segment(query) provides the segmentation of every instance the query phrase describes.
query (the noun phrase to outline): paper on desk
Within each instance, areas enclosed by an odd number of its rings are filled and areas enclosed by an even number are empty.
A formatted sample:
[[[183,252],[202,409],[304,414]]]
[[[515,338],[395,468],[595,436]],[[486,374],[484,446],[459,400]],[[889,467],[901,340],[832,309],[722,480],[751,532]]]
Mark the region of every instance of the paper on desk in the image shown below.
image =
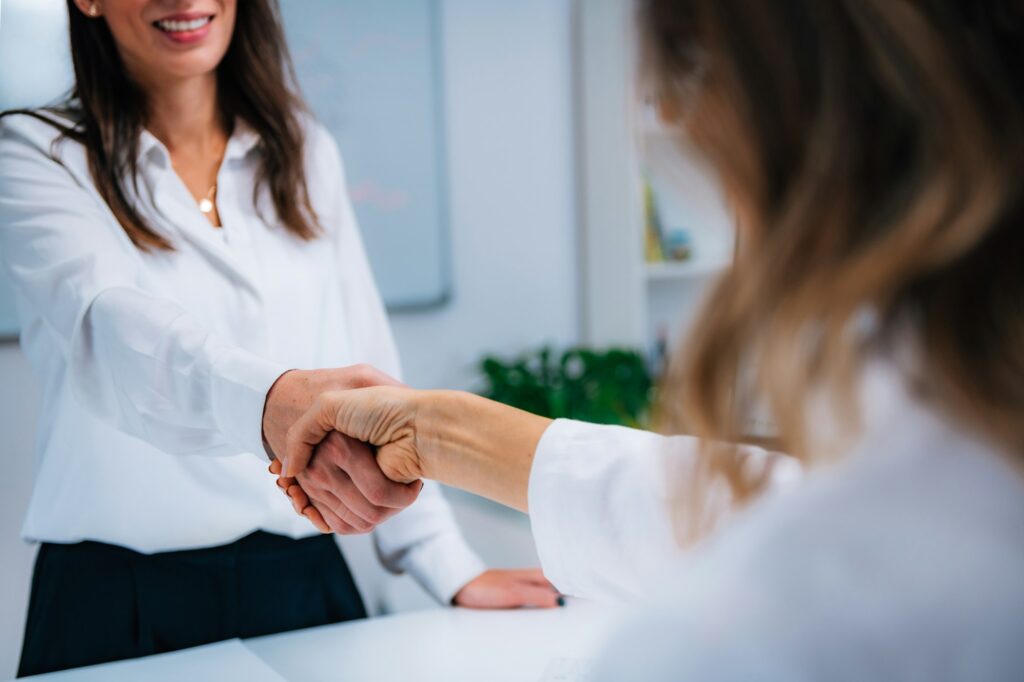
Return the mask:
[[[282,677],[237,639],[222,642],[180,651],[124,661],[75,669],[26,678],[51,682],[180,682],[184,680],[191,682],[221,682],[225,680],[245,680],[249,682],[287,682]]]

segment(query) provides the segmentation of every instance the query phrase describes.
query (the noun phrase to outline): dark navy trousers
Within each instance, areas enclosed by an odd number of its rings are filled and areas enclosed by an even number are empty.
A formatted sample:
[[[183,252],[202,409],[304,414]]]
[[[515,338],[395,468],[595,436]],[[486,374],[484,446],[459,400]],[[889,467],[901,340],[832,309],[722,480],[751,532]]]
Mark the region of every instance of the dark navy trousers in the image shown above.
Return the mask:
[[[91,541],[68,545],[43,543],[37,555],[19,674],[23,676],[160,653],[238,637],[245,638],[365,617],[365,609],[349,570],[332,536],[326,535],[297,540],[258,531],[229,545],[146,555],[121,547]]]

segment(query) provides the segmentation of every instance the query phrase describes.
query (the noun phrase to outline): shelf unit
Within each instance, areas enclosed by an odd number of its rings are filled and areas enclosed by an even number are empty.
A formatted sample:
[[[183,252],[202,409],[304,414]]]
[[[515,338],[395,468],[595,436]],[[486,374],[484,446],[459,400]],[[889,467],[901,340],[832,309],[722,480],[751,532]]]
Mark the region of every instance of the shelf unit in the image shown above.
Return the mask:
[[[728,264],[724,262],[688,260],[677,262],[666,261],[662,262],[649,262],[645,264],[645,272],[648,282],[667,282],[685,280],[700,280],[718,275]]]
[[[581,262],[585,342],[597,346],[623,345],[651,352],[665,334],[673,346],[689,329],[711,282],[731,264],[736,225],[710,172],[676,130],[662,124],[641,101],[637,85],[635,26],[632,3],[619,0],[576,0],[575,76],[577,85],[578,155],[580,182]],[[645,221],[643,196],[645,180],[652,186],[663,225],[673,229],[685,228],[691,241],[691,261],[647,263],[644,252]]]

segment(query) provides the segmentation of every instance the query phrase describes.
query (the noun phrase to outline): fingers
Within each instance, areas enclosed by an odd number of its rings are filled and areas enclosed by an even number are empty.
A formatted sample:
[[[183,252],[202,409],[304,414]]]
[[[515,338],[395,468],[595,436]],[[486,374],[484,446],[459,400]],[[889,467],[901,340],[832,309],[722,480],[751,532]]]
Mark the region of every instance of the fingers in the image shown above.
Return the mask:
[[[290,485],[286,491],[286,495],[289,497],[294,509],[297,514],[304,516],[322,533],[330,533],[331,529],[324,519],[321,513],[311,505],[307,496],[300,486],[296,485]]]
[[[320,512],[315,507],[309,506],[301,513],[322,533],[327,534],[331,532],[331,529],[324,519]]]
[[[538,570],[512,570],[490,569],[465,585],[455,596],[453,600],[456,605],[469,608],[492,609],[529,607],[538,608],[551,608],[564,606],[566,600],[547,581],[539,582],[542,577]]]
[[[542,570],[537,567],[532,569],[515,569],[510,571],[516,578],[524,582],[549,589],[554,590],[555,588],[544,575]]]
[[[365,533],[372,528],[346,510],[344,515],[339,514],[338,508],[343,508],[340,504],[336,509],[334,505],[323,503],[317,504],[311,501],[300,485],[293,485],[288,488],[287,494],[291,500],[296,513],[305,517],[322,533],[336,532],[334,533],[349,535]]]
[[[564,599],[553,589],[516,580],[507,575],[500,575],[501,572],[490,572],[490,577],[486,572],[482,578],[470,583],[456,595],[455,602],[459,606],[477,609],[503,609],[528,607],[539,608],[554,608],[564,604]]]
[[[326,486],[313,482],[303,483],[316,503],[323,503],[328,505],[341,517],[352,525],[364,531],[368,531],[397,513],[398,509],[374,505],[360,492],[344,470],[333,468],[328,473],[329,479]],[[339,507],[345,508],[345,512],[340,511]],[[349,518],[350,513],[355,518]]]
[[[342,518],[333,510],[326,506],[323,506],[319,508],[309,507],[309,509],[313,509],[321,515],[327,526],[336,533],[343,535],[351,535],[362,534],[366,532],[355,527]]]
[[[364,446],[360,446],[347,461],[346,472],[359,493],[372,505],[397,510],[406,508],[415,501],[422,487],[422,481],[417,480],[409,483],[396,483],[385,475],[372,451]]]
[[[538,586],[528,582],[523,582],[512,587],[511,591],[509,607],[520,607],[553,608],[560,606],[564,601],[559,594],[551,588]]]
[[[418,495],[422,484],[410,485],[392,482],[382,471],[380,463],[370,447],[334,431],[317,447],[315,459],[308,472],[312,480],[303,482],[304,487],[312,492],[314,486],[329,490],[364,518],[376,524],[375,518],[387,512],[386,516],[413,503]]]
[[[290,498],[293,508],[297,514],[302,514],[307,507],[310,506],[311,502],[305,490],[299,485],[293,484],[286,489],[286,495]]]

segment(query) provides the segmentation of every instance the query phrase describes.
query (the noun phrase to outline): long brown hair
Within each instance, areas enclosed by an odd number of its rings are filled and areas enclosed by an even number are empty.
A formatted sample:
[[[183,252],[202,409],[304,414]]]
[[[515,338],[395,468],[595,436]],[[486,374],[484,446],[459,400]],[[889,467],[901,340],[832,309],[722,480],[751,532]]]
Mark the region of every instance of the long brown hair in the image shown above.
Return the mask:
[[[295,75],[284,36],[277,0],[242,0],[237,3],[236,25],[227,51],[217,70],[219,106],[223,117],[229,124],[240,118],[260,136],[261,156],[253,202],[265,187],[281,222],[288,231],[305,240],[314,238],[320,231],[309,197],[302,156],[304,136],[299,114],[307,110],[297,90]],[[85,146],[90,172],[97,189],[133,243],[142,250],[172,250],[170,241],[152,228],[131,201],[127,183],[136,183],[139,136],[146,124],[147,104],[144,93],[128,76],[106,22],[85,17],[71,0],[67,0],[71,51],[76,82],[67,102],[39,110],[15,110],[3,114],[26,113],[56,126],[64,136]]]
[[[1021,4],[1012,0],[643,0],[641,18],[646,74],[668,109],[682,114],[681,131],[708,157],[739,209],[741,247],[734,267],[715,285],[685,351],[675,357],[665,381],[661,409],[665,427],[731,443],[742,439],[744,420],[755,402],[767,402],[786,451],[808,459],[820,452],[805,421],[810,396],[829,396],[837,414],[852,414],[855,378],[870,354],[912,335],[918,371],[906,368],[915,391],[950,418],[1024,459],[1024,214],[1021,189],[1024,166],[1024,59]],[[741,499],[759,484],[743,477],[740,460],[713,447],[705,461],[707,477],[725,477]]]

